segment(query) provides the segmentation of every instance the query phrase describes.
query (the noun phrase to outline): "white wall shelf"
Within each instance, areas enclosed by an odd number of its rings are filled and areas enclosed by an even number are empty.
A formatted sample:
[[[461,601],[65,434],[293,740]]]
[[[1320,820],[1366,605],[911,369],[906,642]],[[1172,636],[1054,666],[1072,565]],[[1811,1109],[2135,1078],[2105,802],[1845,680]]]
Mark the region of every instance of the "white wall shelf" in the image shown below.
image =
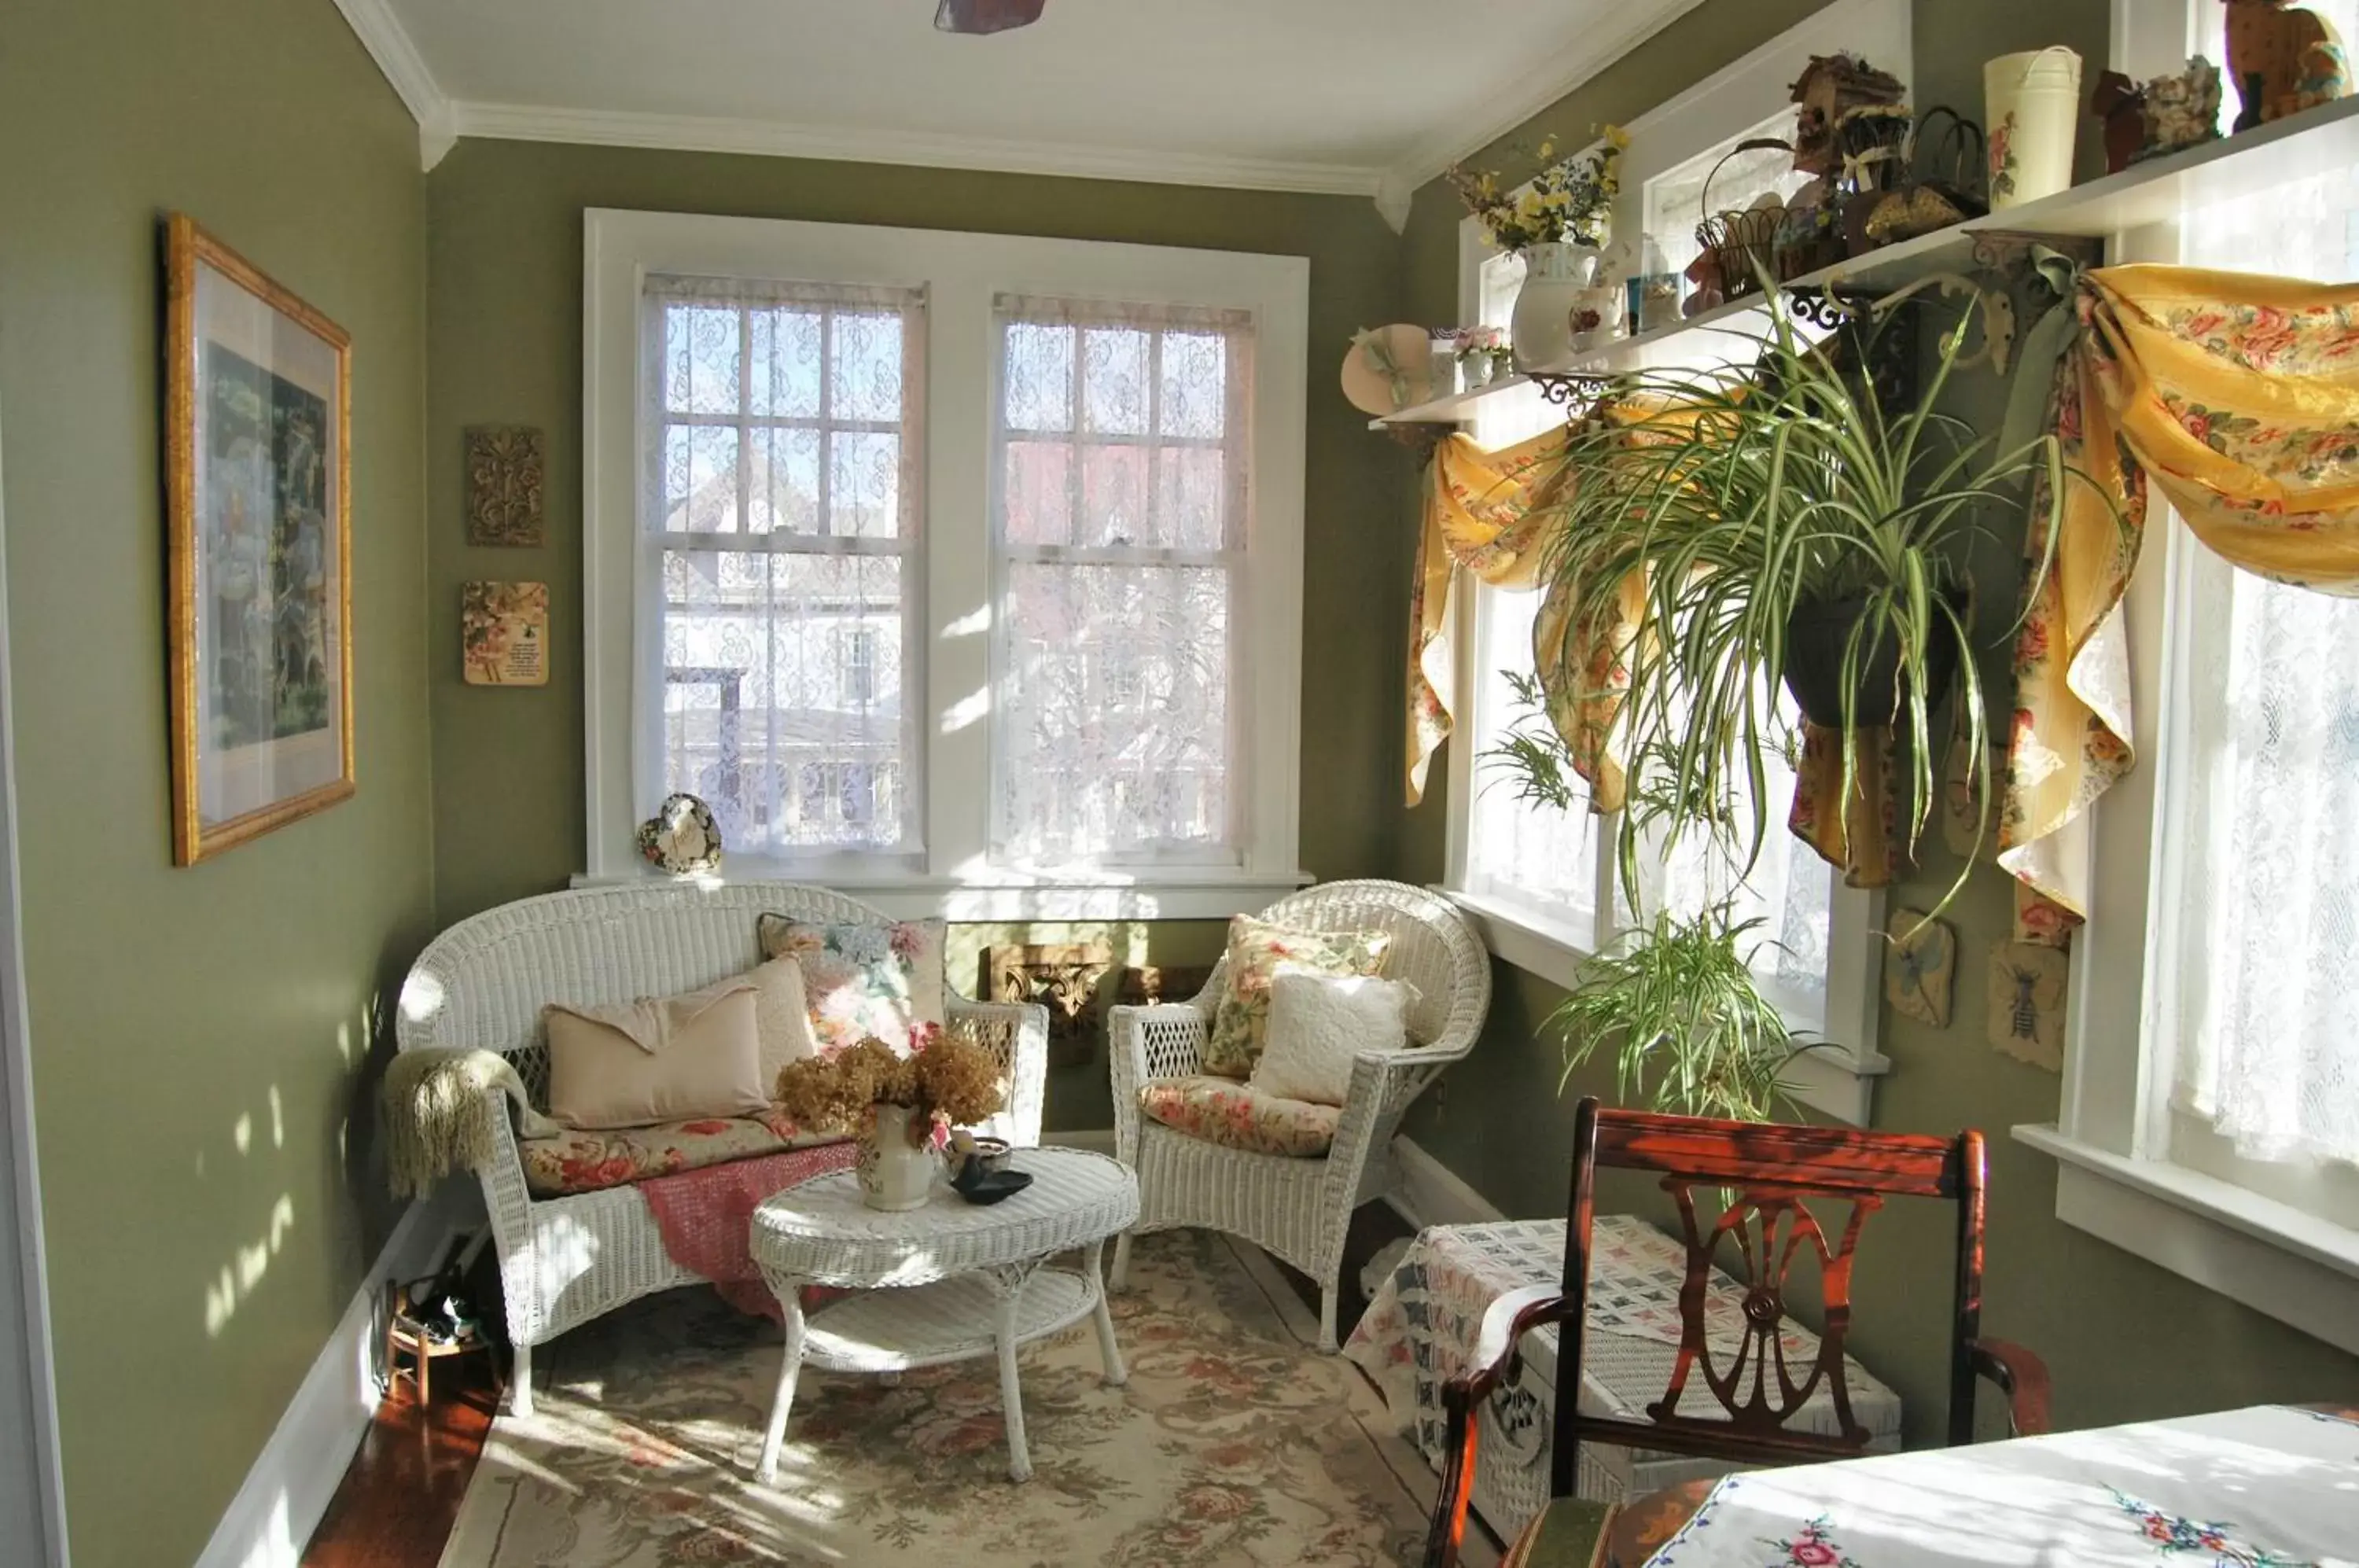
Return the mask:
[[[2234,136],[2147,161],[2067,191],[1945,228],[1792,279],[1784,288],[1882,294],[1935,274],[1964,268],[1978,237],[2007,234],[2092,240],[2178,218],[2187,211],[2268,191],[2359,163],[2359,97],[2351,97]],[[1609,376],[1699,354],[1710,342],[1697,335],[1716,330],[1732,337],[1758,336],[1767,301],[1756,294],[1678,322],[1626,337],[1542,373],[1549,376]],[[1486,387],[1419,404],[1372,420],[1369,428],[1463,422],[1484,399],[1534,382],[1533,376],[1515,374]]]

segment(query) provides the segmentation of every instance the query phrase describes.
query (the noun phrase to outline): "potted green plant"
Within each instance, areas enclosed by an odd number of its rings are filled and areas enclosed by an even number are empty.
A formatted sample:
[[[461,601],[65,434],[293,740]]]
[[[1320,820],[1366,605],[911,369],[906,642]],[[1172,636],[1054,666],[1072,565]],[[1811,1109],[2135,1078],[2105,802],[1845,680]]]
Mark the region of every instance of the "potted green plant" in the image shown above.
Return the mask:
[[[1617,1094],[1624,1102],[1673,1113],[1756,1121],[1772,1120],[1788,1096],[1783,1070],[1801,1054],[1823,1042],[1801,1042],[1773,1003],[1761,993],[1751,966],[1754,950],[1765,942],[1758,920],[1737,920],[1725,904],[1711,904],[1690,916],[1661,911],[1581,963],[1573,990],[1548,1019],[1565,1043],[1560,1093],[1574,1071],[1608,1045],[1615,1053]]]
[[[1633,888],[1637,846],[1703,827],[1728,832],[1749,866],[1770,824],[1762,757],[1790,746],[1793,705],[1841,735],[1843,798],[1855,793],[1864,728],[1891,725],[1907,740],[1908,762],[1897,779],[1899,848],[1912,853],[1937,801],[1932,720],[1955,677],[1960,689],[1957,727],[1985,790],[1989,725],[1975,654],[1964,550],[1988,507],[2021,505],[2023,482],[2033,477],[2034,538],[2053,540],[2067,473],[2053,434],[2005,452],[1935,406],[1955,366],[1973,316],[1946,332],[1914,406],[1892,413],[1776,304],[1756,363],[1745,372],[1657,371],[1636,376],[1615,389],[1613,410],[1573,432],[1561,460],[1575,471],[1547,526],[1543,574],[1571,626],[1629,626],[1625,583],[1643,583],[1636,624],[1616,664],[1623,689],[1615,734],[1632,781],[1617,844],[1624,884]],[[1569,644],[1561,667],[1538,670],[1542,687],[1578,691],[1585,680]]]

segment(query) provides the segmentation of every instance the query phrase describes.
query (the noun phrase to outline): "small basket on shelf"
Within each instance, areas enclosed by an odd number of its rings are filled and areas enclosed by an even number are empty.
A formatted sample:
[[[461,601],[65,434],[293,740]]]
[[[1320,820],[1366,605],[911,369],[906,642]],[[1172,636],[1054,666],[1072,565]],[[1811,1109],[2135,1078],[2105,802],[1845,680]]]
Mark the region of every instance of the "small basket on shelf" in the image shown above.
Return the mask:
[[[1760,289],[1762,275],[1772,268],[1778,231],[1786,213],[1782,203],[1758,203],[1743,210],[1713,212],[1710,199],[1712,184],[1730,159],[1744,152],[1776,149],[1791,152],[1790,143],[1777,138],[1756,137],[1741,140],[1714,165],[1702,184],[1701,204],[1705,214],[1696,228],[1696,238],[1702,251],[1701,270],[1708,275],[1697,280],[1723,301],[1745,297]]]
[[[1895,188],[1880,193],[1863,223],[1865,239],[1873,246],[1891,245],[1942,229],[1989,212],[1987,201],[1975,188],[1976,176],[1985,166],[1983,127],[1945,105],[1935,105],[1914,125],[1898,163],[1904,177]],[[1927,136],[1942,115],[1949,123],[1937,138]]]

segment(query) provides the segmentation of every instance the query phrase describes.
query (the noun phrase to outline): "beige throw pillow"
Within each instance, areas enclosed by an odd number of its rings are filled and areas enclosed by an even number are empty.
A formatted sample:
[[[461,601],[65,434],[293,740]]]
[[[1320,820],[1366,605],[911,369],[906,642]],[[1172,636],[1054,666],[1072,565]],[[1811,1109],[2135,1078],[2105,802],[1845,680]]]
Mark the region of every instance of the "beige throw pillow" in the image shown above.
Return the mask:
[[[756,1028],[758,1039],[760,1083],[766,1094],[775,1100],[778,1075],[788,1064],[817,1055],[817,1045],[808,1011],[801,966],[792,956],[767,961],[747,975],[755,988]]]
[[[1346,1100],[1355,1055],[1367,1051],[1398,1051],[1409,1046],[1407,1020],[1418,993],[1405,982],[1364,976],[1337,976],[1281,964],[1272,981],[1264,1049],[1251,1072],[1250,1086],[1272,1096],[1340,1107]]]
[[[566,1127],[580,1129],[623,1128],[698,1118],[739,1116],[762,1110],[770,1103],[770,1090],[762,1081],[762,1053],[756,1023],[758,986],[740,976],[687,996],[613,1005],[551,1004],[543,1010],[549,1051],[549,1115]]]

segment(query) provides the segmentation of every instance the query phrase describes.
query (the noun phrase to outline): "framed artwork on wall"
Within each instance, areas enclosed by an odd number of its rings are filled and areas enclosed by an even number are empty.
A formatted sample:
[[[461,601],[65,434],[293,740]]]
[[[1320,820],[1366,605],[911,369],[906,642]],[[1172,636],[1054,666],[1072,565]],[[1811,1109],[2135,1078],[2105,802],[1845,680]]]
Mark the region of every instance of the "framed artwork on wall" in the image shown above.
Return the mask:
[[[342,329],[180,214],[172,215],[168,228],[167,430],[169,648],[174,860],[184,866],[348,798],[355,791],[351,693],[349,433],[350,338]]]

